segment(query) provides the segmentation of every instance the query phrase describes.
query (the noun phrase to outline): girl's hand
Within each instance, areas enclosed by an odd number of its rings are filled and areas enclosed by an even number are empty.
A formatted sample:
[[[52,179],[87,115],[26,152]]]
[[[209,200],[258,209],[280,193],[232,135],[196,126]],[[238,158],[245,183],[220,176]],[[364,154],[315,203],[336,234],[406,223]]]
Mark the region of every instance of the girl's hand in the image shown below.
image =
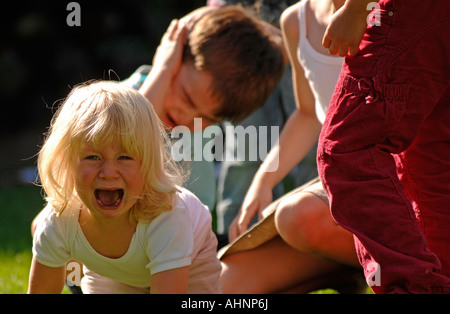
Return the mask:
[[[231,224],[228,231],[229,233],[229,241],[232,241],[247,230],[251,220],[257,212],[260,220],[262,217],[262,211],[271,203],[273,199],[272,194],[272,188],[267,185],[261,184],[257,181],[254,181],[250,187],[247,193],[242,206],[238,214]]]
[[[356,6],[347,5],[347,1],[346,4],[336,11],[331,19],[323,38],[323,46],[329,49],[330,54],[334,55],[338,54],[344,58],[348,53],[352,56],[354,56],[358,53],[360,44],[367,27],[367,15],[370,13],[362,6],[354,7]]]

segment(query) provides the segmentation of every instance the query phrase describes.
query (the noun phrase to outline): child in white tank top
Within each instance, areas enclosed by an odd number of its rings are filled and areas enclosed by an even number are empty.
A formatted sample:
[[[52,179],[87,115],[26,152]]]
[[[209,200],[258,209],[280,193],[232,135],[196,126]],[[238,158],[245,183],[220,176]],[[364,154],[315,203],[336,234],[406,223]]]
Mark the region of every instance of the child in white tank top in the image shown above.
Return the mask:
[[[236,238],[241,235],[235,246],[241,245],[243,241],[254,241],[256,246],[240,251],[231,245],[233,253],[227,253],[227,249],[221,251],[223,269],[222,276],[224,293],[244,293],[250,291],[254,293],[277,293],[293,287],[298,288],[297,292],[302,292],[315,287],[301,288],[316,273],[318,278],[342,265],[358,266],[352,235],[334,222],[329,212],[328,202],[321,184],[318,180],[306,190],[301,188],[285,197],[277,206],[268,206],[272,201],[272,188],[297,164],[301,161],[317,142],[323,121],[345,58],[332,56],[322,45],[322,38],[332,14],[344,4],[344,0],[303,0],[285,10],[281,18],[281,25],[285,44],[291,64],[293,75],[293,84],[297,108],[289,118],[280,136],[279,144],[273,148],[257,172],[249,189],[240,212],[231,226],[229,231],[230,237]],[[258,241],[255,237],[257,227],[275,229],[276,238]],[[245,235],[249,222],[258,211],[263,220]],[[244,273],[259,279],[264,271],[265,277],[247,285],[239,279]],[[275,172],[266,171],[277,158],[279,167]],[[277,209],[270,213],[261,213],[265,207]],[[269,276],[264,269],[273,269]],[[312,238],[317,239],[313,244],[307,240]],[[318,280],[319,286],[324,280]],[[272,214],[275,219],[268,219]],[[272,256],[277,256],[276,262]],[[299,265],[294,267],[285,265]]]

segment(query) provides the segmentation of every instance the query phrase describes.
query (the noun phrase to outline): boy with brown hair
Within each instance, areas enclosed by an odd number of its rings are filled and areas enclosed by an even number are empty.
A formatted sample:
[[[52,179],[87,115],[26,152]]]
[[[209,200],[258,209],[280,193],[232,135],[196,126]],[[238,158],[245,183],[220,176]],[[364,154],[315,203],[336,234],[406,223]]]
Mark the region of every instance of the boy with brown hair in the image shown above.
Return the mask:
[[[193,129],[193,119],[197,117],[203,118],[202,128],[223,120],[239,121],[261,106],[277,85],[287,61],[283,54],[283,44],[277,29],[264,26],[262,22],[251,16],[239,5],[215,9],[206,7],[198,9],[179,21],[172,21],[154,57],[152,69],[143,84],[140,90],[152,103],[161,119],[170,127],[183,124]]]
[[[199,8],[178,21],[174,20],[164,36],[153,60],[151,71],[145,66],[137,71],[126,83],[141,91],[150,100],[159,116],[168,127],[186,126],[194,130],[194,118],[198,117],[202,118],[202,129],[224,120],[222,127],[226,128],[228,121],[243,128],[265,126],[283,127],[288,117],[295,107],[290,70],[284,48],[280,29],[254,17],[252,13],[238,6],[231,6],[222,8],[208,7]],[[223,239],[227,239],[228,227],[238,211],[253,177],[262,160],[239,162],[224,160],[221,164],[220,174],[217,181],[213,162],[191,161],[191,179],[187,185],[210,209],[217,208],[217,232]],[[314,157],[311,157],[314,167],[302,165],[293,170],[286,180],[287,184],[281,183],[274,188],[274,199],[284,194],[291,183],[312,178],[315,174],[309,175],[315,168]],[[236,142],[235,151],[246,145]],[[267,138],[273,138],[273,134],[267,132]],[[234,148],[225,147],[227,153]]]

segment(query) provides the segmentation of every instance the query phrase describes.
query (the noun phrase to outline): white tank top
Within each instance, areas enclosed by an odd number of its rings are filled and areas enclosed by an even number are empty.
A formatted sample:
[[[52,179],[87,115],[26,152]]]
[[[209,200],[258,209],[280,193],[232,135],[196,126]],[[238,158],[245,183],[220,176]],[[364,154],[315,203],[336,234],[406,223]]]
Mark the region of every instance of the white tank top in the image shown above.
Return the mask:
[[[315,109],[318,120],[323,124],[329,105],[332,96],[345,58],[343,57],[336,57],[320,53],[312,47],[307,38],[306,14],[305,7],[309,0],[301,0],[299,8],[299,38],[297,50],[297,57],[305,72],[305,76],[309,82],[312,91],[315,99]]]

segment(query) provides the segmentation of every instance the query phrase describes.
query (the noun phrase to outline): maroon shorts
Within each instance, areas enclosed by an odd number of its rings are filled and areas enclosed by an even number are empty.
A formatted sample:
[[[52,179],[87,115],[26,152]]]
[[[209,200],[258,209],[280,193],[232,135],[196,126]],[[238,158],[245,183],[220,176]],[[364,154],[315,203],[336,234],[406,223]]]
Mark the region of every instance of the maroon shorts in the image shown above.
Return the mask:
[[[450,35],[450,0],[425,1],[421,0],[380,0],[381,25],[368,26],[357,56],[346,58],[320,137],[318,151],[319,174],[329,198],[332,215],[339,224],[353,233],[359,258],[367,277],[373,276],[373,265],[378,265],[379,282],[367,278],[376,293],[424,293],[441,292],[450,293]]]

